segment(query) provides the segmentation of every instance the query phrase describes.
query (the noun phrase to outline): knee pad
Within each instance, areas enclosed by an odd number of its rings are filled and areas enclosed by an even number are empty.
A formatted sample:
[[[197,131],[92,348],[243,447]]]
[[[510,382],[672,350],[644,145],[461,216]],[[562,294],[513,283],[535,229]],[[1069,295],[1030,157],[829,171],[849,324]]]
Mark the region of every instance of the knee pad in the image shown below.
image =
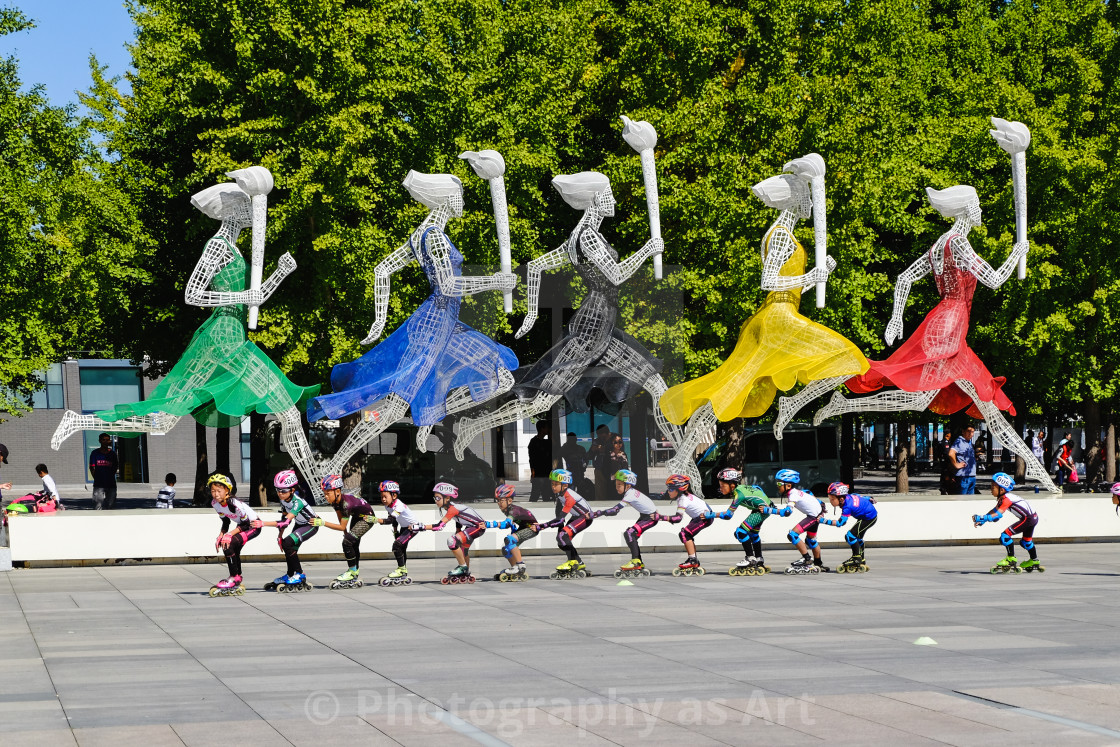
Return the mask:
[[[517,538],[513,535],[507,535],[505,538],[502,550],[503,555],[506,559],[510,559],[512,556],[512,550],[518,546]]]
[[[807,535],[806,538],[806,545],[808,549],[816,549],[819,544],[815,536]]]
[[[447,545],[450,550],[453,550],[461,548],[465,549],[470,546],[463,532],[458,532],[451,536],[447,541]]]
[[[791,544],[795,546],[800,542],[800,535],[794,530],[789,530],[787,537]]]
[[[690,537],[686,529],[682,529],[679,533],[678,536],[681,543],[688,541]]]
[[[741,543],[749,541],[753,541],[752,537],[752,533],[748,527],[740,526],[735,531],[734,536],[736,540]]]
[[[860,541],[851,531],[848,531],[845,536],[845,540],[850,546],[854,546]]]
[[[1034,548],[1033,538],[1023,538],[1020,543],[1023,548],[1027,550],[1030,550]]]
[[[1013,546],[1014,542],[1013,538],[1011,534],[1005,531],[1000,536],[1000,540],[1001,544],[1007,547]]]
[[[636,527],[632,526],[624,531],[623,535],[624,541],[628,542],[636,540],[640,535]]]

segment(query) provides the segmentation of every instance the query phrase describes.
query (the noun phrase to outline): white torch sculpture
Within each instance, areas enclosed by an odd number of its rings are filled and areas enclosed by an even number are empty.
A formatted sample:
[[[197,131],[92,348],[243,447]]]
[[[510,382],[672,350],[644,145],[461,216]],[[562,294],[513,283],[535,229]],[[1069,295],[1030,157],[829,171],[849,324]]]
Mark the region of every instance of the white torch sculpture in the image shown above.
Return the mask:
[[[991,121],[994,128],[990,133],[1000,147],[1012,156],[1013,195],[1016,224],[1016,243],[1022,245],[1028,244],[1027,224],[1026,170],[1025,153],[1030,144],[1031,138],[1030,131],[1023,123],[992,117]],[[1027,261],[1025,254],[1019,261],[1017,276],[1021,280],[1026,278]]]
[[[499,151],[487,149],[478,152],[470,151],[463,152],[459,157],[467,161],[478,176],[489,183],[496,228],[501,272],[506,273],[512,272],[511,247],[509,229],[508,207],[504,183],[505,162]],[[505,313],[513,313],[513,291],[505,291],[503,295]]]
[[[640,155],[651,235],[654,238],[661,238],[658,189],[654,153],[654,149],[657,143],[657,134],[653,126],[648,121],[634,121],[625,116],[620,117],[624,124],[623,139]],[[654,276],[657,280],[663,277],[662,263],[662,255],[659,251],[653,255]]]
[[[260,291],[262,282],[265,242],[265,232],[267,220],[267,196],[274,186],[274,180],[269,170],[261,166],[254,166],[229,172],[226,175],[234,179],[240,188],[250,195],[252,200],[252,230],[249,290]],[[258,305],[250,305],[248,311],[247,325],[250,330],[256,329],[259,309]]]

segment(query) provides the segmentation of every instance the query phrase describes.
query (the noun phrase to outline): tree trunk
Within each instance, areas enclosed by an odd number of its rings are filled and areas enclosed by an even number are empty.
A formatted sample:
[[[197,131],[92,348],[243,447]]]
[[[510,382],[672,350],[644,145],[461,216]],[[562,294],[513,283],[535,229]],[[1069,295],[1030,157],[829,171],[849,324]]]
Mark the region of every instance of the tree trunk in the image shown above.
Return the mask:
[[[909,446],[903,443],[902,432],[903,434],[903,426],[900,422],[896,427],[897,438],[898,442],[895,451],[896,493],[909,493],[908,459],[910,451]]]
[[[854,488],[854,468],[856,464],[855,441],[854,429],[855,425],[854,416],[850,413],[843,413],[841,421],[841,480]]]
[[[1107,431],[1105,478],[1107,482],[1112,483],[1116,482],[1116,448],[1117,444],[1115,426],[1110,421]]]
[[[195,420],[195,439],[196,453],[195,486],[193,502],[195,506],[205,506],[209,501],[206,492],[206,482],[209,476],[207,436],[207,428]]]
[[[631,448],[630,469],[636,473],[638,477],[637,489],[648,495],[650,491],[648,471],[649,467],[648,455],[649,451],[649,441],[647,421],[648,414],[652,411],[652,398],[643,391],[636,397],[632,399],[629,406],[630,414],[630,440]]]
[[[232,428],[218,428],[215,433],[216,439],[215,470],[227,475],[232,475],[230,460],[230,440]]]
[[[266,419],[264,415],[254,411],[250,416],[250,473],[248,477],[249,489],[247,493],[253,506],[267,506],[267,491],[263,489],[267,473],[267,449],[266,442],[267,436]]]
[[[1026,461],[1016,453],[1015,460],[1015,471],[1014,478],[1017,484],[1023,484],[1026,479]],[[1023,432],[1025,424],[1025,416],[1017,413],[1014,417],[1014,425],[1017,435],[1021,436]],[[1034,447],[1031,443],[1027,447]]]
[[[724,466],[742,471],[744,464],[743,437],[743,421],[740,417],[727,422],[727,444],[724,459]]]
[[[360,494],[365,453],[362,449],[343,465],[341,477],[343,477],[345,491],[356,495]],[[350,434],[360,422],[363,413],[361,411],[340,418],[336,445],[340,448]]]

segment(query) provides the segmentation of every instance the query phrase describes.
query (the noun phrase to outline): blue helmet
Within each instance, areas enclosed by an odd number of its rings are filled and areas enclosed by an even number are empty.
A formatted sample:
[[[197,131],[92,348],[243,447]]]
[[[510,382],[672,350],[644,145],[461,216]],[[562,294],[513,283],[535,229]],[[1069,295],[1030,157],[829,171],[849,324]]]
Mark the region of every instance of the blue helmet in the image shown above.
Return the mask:
[[[775,481],[792,484],[800,484],[800,476],[797,471],[789,469],[780,469],[775,476]]]
[[[572,473],[568,470],[559,468],[551,471],[549,475],[549,481],[554,482],[571,485],[573,481]]]
[[[635,486],[637,483],[638,477],[636,473],[628,469],[621,469],[614,474],[613,479],[617,481],[620,481],[629,486]]]
[[[1015,482],[1012,476],[1004,472],[996,472],[992,478],[993,482],[998,485],[1006,491],[1012,491],[1015,487]]]

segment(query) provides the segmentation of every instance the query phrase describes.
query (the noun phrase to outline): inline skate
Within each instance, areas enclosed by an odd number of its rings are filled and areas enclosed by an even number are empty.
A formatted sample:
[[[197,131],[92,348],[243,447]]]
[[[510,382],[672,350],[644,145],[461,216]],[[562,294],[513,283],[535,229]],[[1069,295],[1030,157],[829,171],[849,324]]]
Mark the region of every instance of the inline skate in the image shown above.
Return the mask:
[[[676,568],[671,572],[675,576],[683,576],[704,575],[707,571],[701,567],[697,558],[690,556]]]
[[[400,566],[389,574],[381,578],[378,583],[381,587],[408,585],[412,584],[412,579],[408,576],[408,572],[406,566]]]
[[[330,582],[329,588],[333,590],[356,588],[362,588],[363,582],[359,577],[359,573],[358,569],[352,568],[344,572]]]
[[[1040,563],[1037,559],[1030,559],[1025,561],[1019,566],[1021,570],[1029,573],[1035,571],[1040,572],[1045,572],[1045,568]]]
[[[813,563],[813,561],[802,558],[793,562],[785,571],[786,574],[793,575],[806,575],[819,573],[821,569]]]
[[[751,556],[741,561],[735,566],[729,568],[728,573],[732,576],[744,576],[763,575],[770,572],[770,568],[764,564],[763,559]]]
[[[576,559],[567,561],[558,566],[555,571],[550,574],[550,579],[559,579],[564,580],[569,579],[590,577],[592,574],[587,570],[585,565],[580,560]]]
[[[306,576],[303,572],[290,576],[287,575],[279,577],[273,581],[268,583],[264,587],[264,591],[275,591],[281,593],[308,591],[312,590],[313,586],[307,582]]]
[[[634,558],[628,563],[622,566],[614,572],[614,578],[634,578],[647,577],[651,575],[650,570],[645,567],[642,559]]]
[[[494,580],[502,582],[512,582],[525,581],[529,580],[529,575],[525,566],[523,564],[516,566],[512,566],[494,575]]]
[[[1013,572],[1015,573],[1019,573],[1023,570],[1018,566],[1015,557],[1007,556],[995,564],[990,570],[992,574]]]
[[[824,573],[832,572],[831,571],[830,567],[824,565],[822,559],[818,558],[813,560],[813,565],[817,568],[819,572]]]
[[[211,597],[236,595],[239,596],[244,595],[245,589],[242,583],[242,577],[239,575],[234,575],[218,582],[210,588],[209,593]]]
[[[441,579],[441,584],[445,585],[461,583],[475,583],[476,579],[470,572],[468,566],[463,565],[459,565],[449,571],[446,576]]]
[[[853,556],[846,560],[836,569],[837,573],[863,573],[869,570],[862,557]]]

